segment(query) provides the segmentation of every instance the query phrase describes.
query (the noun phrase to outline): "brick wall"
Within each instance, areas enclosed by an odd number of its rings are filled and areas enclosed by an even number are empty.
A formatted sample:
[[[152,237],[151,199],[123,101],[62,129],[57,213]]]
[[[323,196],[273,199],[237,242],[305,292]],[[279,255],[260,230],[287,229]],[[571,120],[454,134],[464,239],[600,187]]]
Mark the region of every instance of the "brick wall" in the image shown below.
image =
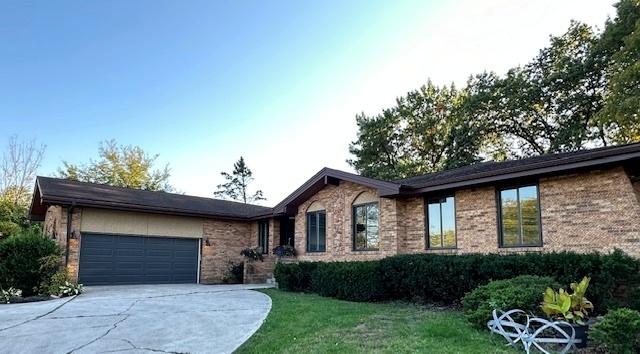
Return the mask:
[[[613,168],[540,179],[539,185],[543,247],[503,248],[498,247],[498,233],[495,186],[460,190],[455,192],[457,250],[427,250],[432,253],[501,253],[555,251],[569,250],[579,252],[588,252],[595,251],[608,252],[617,247],[634,256],[640,256],[640,204],[628,177],[623,168]],[[422,229],[414,228],[413,237],[407,236],[406,252],[414,253],[425,247],[424,232],[424,222],[418,223]],[[415,220],[423,217],[424,209],[416,206],[405,211]]]
[[[82,208],[74,208],[72,212],[71,225],[72,237],[68,239],[69,246],[67,251],[67,209],[56,205],[47,207],[43,228],[44,235],[55,240],[62,251],[62,257],[63,267],[68,254],[68,261],[66,267],[72,279],[77,280],[78,275],[79,257],[79,250],[81,238],[80,228],[82,213]]]
[[[548,178],[540,181],[540,191],[544,246],[545,250],[574,250],[580,252],[600,251],[607,252],[619,248],[632,255],[640,258],[640,204],[634,193],[634,188],[622,167],[612,169]]]
[[[273,277],[273,272],[275,265],[276,261],[276,257],[272,255],[268,255],[264,257],[264,261],[245,260],[244,271],[244,284],[261,284],[266,282]]]
[[[374,189],[342,180],[338,186],[328,185],[299,206],[295,221],[295,246],[299,260],[320,261],[333,261],[359,259],[377,259],[397,253],[397,235],[399,231],[397,217],[394,213],[395,200],[380,198],[380,245],[378,251],[353,251],[352,236],[352,204],[360,194],[366,192],[376,194]],[[326,252],[306,253],[306,210],[315,201],[322,203],[326,209]]]
[[[240,254],[241,250],[257,242],[257,222],[228,221],[208,219],[204,221],[204,228],[201,252],[201,258],[200,281],[205,284],[217,283],[221,283],[228,274],[229,262],[238,263],[244,262],[245,258]]]

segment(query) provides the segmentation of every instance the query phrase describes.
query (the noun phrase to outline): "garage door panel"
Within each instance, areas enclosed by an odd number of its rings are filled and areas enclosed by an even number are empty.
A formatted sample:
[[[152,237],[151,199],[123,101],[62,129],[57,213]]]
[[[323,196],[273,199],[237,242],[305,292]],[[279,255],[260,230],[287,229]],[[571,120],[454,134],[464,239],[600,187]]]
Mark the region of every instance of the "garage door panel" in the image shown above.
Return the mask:
[[[94,234],[83,234],[81,241],[79,281],[86,285],[129,284],[176,283],[195,283],[197,279],[198,257],[198,239],[181,239],[175,238]]]

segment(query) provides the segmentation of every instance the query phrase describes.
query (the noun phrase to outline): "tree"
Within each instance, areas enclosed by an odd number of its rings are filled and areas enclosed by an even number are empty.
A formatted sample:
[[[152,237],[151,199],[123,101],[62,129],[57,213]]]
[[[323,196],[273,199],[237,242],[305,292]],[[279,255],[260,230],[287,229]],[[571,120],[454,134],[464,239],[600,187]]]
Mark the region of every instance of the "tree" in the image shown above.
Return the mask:
[[[479,160],[479,152],[483,127],[478,121],[466,120],[462,114],[466,92],[457,90],[454,86],[446,87],[438,87],[430,83],[397,99],[396,106],[385,110],[380,115],[372,116],[360,115],[356,117],[359,129],[357,140],[350,145],[350,151],[356,158],[348,161],[358,172],[366,176],[383,179],[403,178],[412,175],[438,171],[471,163]]]
[[[242,156],[234,165],[233,173],[221,172],[221,174],[227,182],[217,186],[218,190],[213,194],[217,197],[239,201],[245,203],[253,203],[265,199],[261,190],[257,190],[254,194],[249,193],[248,188],[249,184],[253,181],[252,172],[246,164]]]
[[[29,204],[31,197],[31,193],[37,173],[42,161],[46,147],[45,145],[39,144],[34,140],[26,141],[18,141],[17,136],[12,136],[9,140],[9,142],[0,162],[0,198],[15,205],[25,206]]]
[[[471,163],[483,159],[499,160],[579,150],[588,147],[640,141],[640,0],[621,0],[617,5],[617,16],[612,20],[608,20],[603,31],[599,33],[586,24],[572,21],[565,34],[550,37],[550,44],[544,48],[526,65],[514,67],[502,75],[486,72],[472,76],[462,90],[435,87],[431,83],[398,99],[396,105],[375,116],[357,115],[356,120],[359,128],[357,140],[349,146],[354,158],[348,161],[357,171],[366,176],[389,179],[438,171]]]
[[[90,160],[88,164],[76,165],[63,160],[63,167],[58,170],[59,177],[68,179],[138,189],[169,192],[174,190],[168,181],[170,177],[170,169],[168,164],[158,170],[153,167],[159,155],[151,155],[138,146],[132,146],[118,145],[115,140],[101,142],[98,153],[99,160]]]
[[[551,37],[551,45],[543,50],[527,65],[509,70],[504,77],[489,73],[485,73],[472,77],[468,84],[471,97],[466,113],[468,117],[485,121],[497,139],[486,143],[486,148],[494,144],[494,150],[505,149],[504,157],[518,157],[577,150],[592,142],[606,145],[609,141],[595,123],[594,115],[602,106],[601,87],[602,73],[593,70],[593,64],[589,55],[596,41],[596,37],[590,27],[573,21],[567,33],[557,37]]]
[[[613,141],[620,143],[628,143],[640,140],[640,0],[624,0],[617,4],[617,18],[609,21],[594,53],[595,60],[607,64],[605,71],[606,79],[605,101],[603,109],[597,115],[600,125],[610,128]]]

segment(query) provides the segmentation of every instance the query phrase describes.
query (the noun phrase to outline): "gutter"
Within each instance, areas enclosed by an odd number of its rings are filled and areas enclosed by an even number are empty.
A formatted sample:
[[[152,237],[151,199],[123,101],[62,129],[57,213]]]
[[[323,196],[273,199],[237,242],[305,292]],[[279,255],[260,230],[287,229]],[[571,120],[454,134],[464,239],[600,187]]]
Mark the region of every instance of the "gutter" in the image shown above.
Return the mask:
[[[65,253],[65,267],[68,265],[70,249],[69,242],[71,236],[72,222],[72,216],[73,210],[75,206],[75,202],[74,202],[69,206],[67,208],[67,228],[66,232]]]

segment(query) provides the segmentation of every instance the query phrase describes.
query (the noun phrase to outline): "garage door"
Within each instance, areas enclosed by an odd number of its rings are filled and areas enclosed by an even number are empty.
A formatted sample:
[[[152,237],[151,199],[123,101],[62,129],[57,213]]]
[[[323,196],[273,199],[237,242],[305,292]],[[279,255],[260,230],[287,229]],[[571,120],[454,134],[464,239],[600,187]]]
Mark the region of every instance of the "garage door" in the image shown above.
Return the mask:
[[[82,234],[79,268],[79,282],[88,285],[143,284],[179,283],[197,283],[198,255],[198,239],[114,235],[96,234]]]

